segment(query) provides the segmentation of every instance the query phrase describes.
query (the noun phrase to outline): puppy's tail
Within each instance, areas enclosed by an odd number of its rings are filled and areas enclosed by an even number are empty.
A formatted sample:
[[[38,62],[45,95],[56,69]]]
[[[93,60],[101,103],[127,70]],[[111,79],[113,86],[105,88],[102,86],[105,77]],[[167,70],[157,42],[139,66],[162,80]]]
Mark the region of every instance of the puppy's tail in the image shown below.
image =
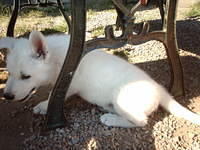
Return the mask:
[[[4,48],[11,49],[14,47],[15,39],[16,38],[8,37],[3,37],[5,38],[0,38],[0,49]]]
[[[182,118],[191,122],[195,124],[196,124],[200,125],[200,115],[197,114],[192,112],[186,108],[181,105],[170,96],[170,95],[166,93],[165,99],[163,99],[160,101],[160,105],[168,111],[175,116],[179,118]]]

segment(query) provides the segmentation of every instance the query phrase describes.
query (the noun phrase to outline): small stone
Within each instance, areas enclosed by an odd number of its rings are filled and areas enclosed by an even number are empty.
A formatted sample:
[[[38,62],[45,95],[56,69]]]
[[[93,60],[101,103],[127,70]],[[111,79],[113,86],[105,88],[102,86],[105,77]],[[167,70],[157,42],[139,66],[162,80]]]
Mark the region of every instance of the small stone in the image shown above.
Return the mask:
[[[92,115],[95,115],[96,111],[94,107],[91,111]]]
[[[19,134],[22,136],[26,135],[22,132]]]
[[[71,142],[73,143],[71,144],[77,144],[79,142],[79,138],[72,138]]]

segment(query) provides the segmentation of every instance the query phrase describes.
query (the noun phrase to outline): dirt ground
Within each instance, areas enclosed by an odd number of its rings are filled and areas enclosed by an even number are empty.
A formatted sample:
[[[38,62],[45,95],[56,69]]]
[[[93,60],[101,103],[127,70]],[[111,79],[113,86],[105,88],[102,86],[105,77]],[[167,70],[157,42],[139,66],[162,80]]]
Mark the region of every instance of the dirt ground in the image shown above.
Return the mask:
[[[31,98],[34,101],[26,103],[12,102],[7,101],[3,100],[3,91],[1,88],[1,93],[0,98],[1,96],[0,105],[0,149],[3,150],[16,150],[21,149],[20,146],[24,140],[26,138],[32,135],[32,118],[33,120],[32,111],[32,106],[36,104],[38,100],[43,100],[47,97],[48,93],[43,92],[39,94],[39,93]]]
[[[0,87],[0,146],[0,150],[19,150],[23,149],[22,145],[25,139],[33,135],[35,126],[34,127],[35,118],[32,113],[32,107],[38,103],[38,102],[47,98],[49,90],[43,89],[32,97],[30,101],[26,103],[11,102],[4,100],[3,95],[3,89],[5,80],[7,75],[6,74],[1,74],[0,79],[1,82]],[[177,32],[179,48],[181,49],[180,54],[184,70],[184,75],[186,94],[185,98],[180,98],[179,101],[185,106],[189,105],[189,108],[196,112],[200,112],[200,88],[199,86],[200,80],[200,23],[199,18],[195,18],[193,19],[179,20],[177,23]],[[200,140],[197,129],[199,128],[187,126],[184,125],[183,121],[181,127],[174,131],[172,135],[181,135],[187,132],[194,133],[189,140],[197,138]],[[155,63],[149,63],[148,65],[155,69],[146,68],[149,73],[153,75],[152,71],[153,72],[161,66]],[[88,109],[92,108],[94,107],[85,103],[81,101],[79,102]],[[159,81],[163,83],[164,76],[159,76]],[[154,149],[163,149],[160,147],[155,145]],[[145,65],[140,64],[141,67],[145,69]],[[192,150],[197,150],[194,145]],[[133,54],[132,57],[138,57]],[[154,143],[155,142],[160,139],[155,139]],[[74,97],[75,100],[80,98]],[[5,67],[1,64],[1,68]],[[184,141],[188,141],[187,137]],[[186,143],[185,149],[187,149],[187,145]],[[161,113],[159,113],[155,116],[157,116]],[[162,117],[166,116],[161,115]],[[184,146],[181,147],[184,149]],[[188,146],[192,147],[191,145]]]

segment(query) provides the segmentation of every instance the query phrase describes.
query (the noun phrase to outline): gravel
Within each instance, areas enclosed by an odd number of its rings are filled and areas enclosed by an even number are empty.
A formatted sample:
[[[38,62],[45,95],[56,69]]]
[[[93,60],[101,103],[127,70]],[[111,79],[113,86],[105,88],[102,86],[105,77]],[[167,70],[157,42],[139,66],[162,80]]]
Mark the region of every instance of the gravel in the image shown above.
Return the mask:
[[[111,150],[151,150],[155,149],[160,150],[196,150],[200,149],[200,127],[183,120],[174,117],[162,109],[160,109],[152,115],[150,117],[148,125],[142,128],[133,128],[129,129],[108,127],[101,124],[99,118],[104,112],[98,107],[87,103],[76,96],[71,98],[70,102],[65,104],[65,113],[67,120],[67,124],[65,128],[57,129],[53,131],[42,132],[42,127],[45,123],[44,116],[35,116],[33,119],[33,135],[25,140],[23,145],[23,149],[28,150],[67,150],[71,149],[86,150]],[[181,60],[183,65],[185,82],[186,96],[178,98],[177,99],[180,103],[196,112],[200,112],[200,89],[199,85],[200,81],[200,46],[199,41],[200,23],[198,19],[191,21],[191,19],[187,19],[184,21],[179,21],[176,27],[182,27],[178,29],[178,44],[179,42]],[[160,42],[154,41],[135,46],[131,45],[126,45],[125,47],[115,50],[116,51],[124,52],[130,62],[135,64],[142,68],[152,76],[157,81],[165,86],[168,85],[170,78],[170,74],[165,51],[163,46]],[[89,20],[87,30],[91,30],[96,27],[108,24],[113,24],[115,21],[114,13],[101,12]],[[149,18],[149,13],[151,17],[150,19],[158,19],[157,13],[157,9],[152,9],[147,11],[139,11],[136,15],[144,17],[137,20],[139,22],[146,19],[145,17]],[[189,48],[184,42],[189,43]],[[184,37],[180,36],[184,33]],[[113,49],[108,51],[113,52]]]

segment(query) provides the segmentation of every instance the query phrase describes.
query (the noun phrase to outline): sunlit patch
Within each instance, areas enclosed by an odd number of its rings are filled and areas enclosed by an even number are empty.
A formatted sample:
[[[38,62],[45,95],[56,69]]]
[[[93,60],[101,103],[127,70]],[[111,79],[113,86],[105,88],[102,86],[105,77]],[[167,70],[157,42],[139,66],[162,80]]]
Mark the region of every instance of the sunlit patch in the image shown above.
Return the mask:
[[[0,77],[1,83],[3,83],[7,80],[8,76],[8,72],[6,70],[5,71],[3,67],[3,70],[1,67],[0,69]]]
[[[123,86],[118,93],[117,97],[117,101],[116,101],[119,107],[128,113],[142,112],[140,111],[142,111],[147,115],[151,114],[154,110],[156,110],[159,104],[159,96],[157,88],[152,83],[145,81],[142,80],[140,81],[129,83]]]
[[[98,149],[97,142],[94,138],[91,138],[91,139],[88,144],[87,147],[88,145],[88,150],[91,150]]]
[[[4,89],[6,85],[7,84],[0,84],[0,89]]]
[[[3,89],[5,88],[6,84],[0,84],[0,90],[3,94]],[[6,99],[2,96],[1,95],[0,100],[4,100]]]

